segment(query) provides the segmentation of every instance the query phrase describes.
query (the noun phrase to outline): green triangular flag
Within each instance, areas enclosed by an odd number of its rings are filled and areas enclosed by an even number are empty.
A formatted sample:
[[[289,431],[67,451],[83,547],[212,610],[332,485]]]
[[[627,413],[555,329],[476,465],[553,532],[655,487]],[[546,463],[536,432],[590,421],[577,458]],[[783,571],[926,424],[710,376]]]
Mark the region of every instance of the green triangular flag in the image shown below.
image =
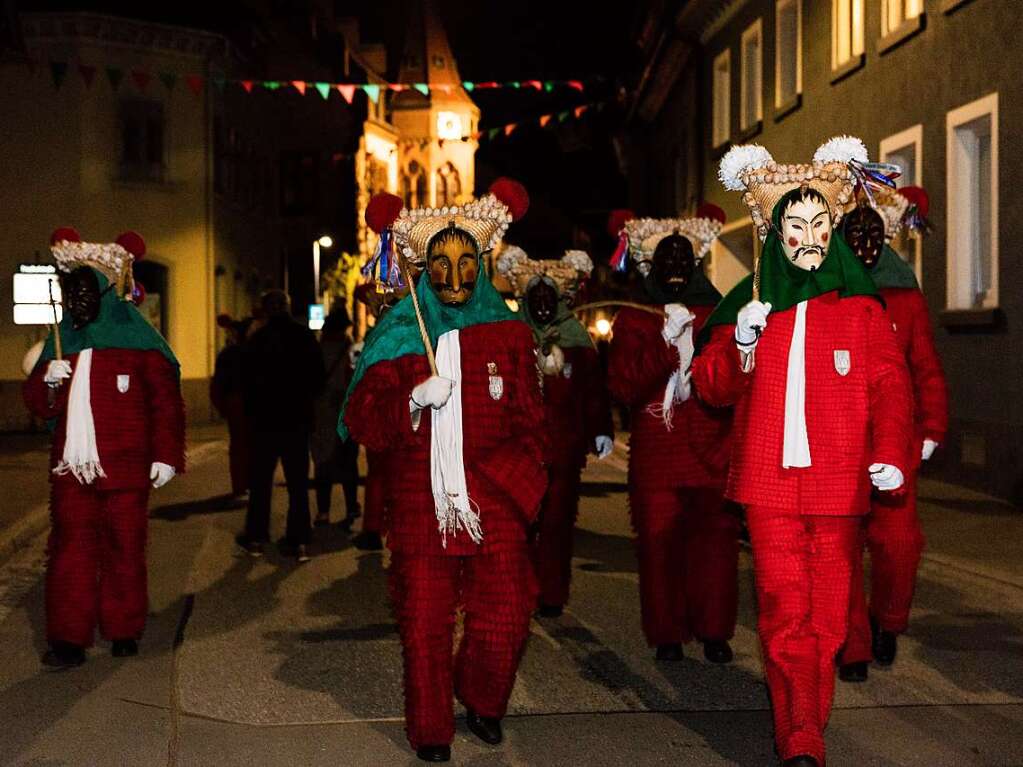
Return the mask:
[[[474,82],[470,81],[463,81],[463,87],[466,91],[471,92],[474,90],[475,86]]]
[[[51,61],[50,63],[51,73],[55,88],[59,90],[60,87],[66,76],[68,66],[66,62],[61,62]]]
[[[380,90],[380,86],[378,85],[367,84],[362,86],[364,91],[373,103],[377,103],[379,98]]]
[[[210,78],[215,86],[220,92],[224,91],[226,84],[226,78],[222,75],[217,75]]]
[[[159,78],[168,91],[173,89],[177,79],[176,73],[168,72],[159,72]]]
[[[430,92],[428,85],[424,83],[416,83],[413,87],[425,96],[429,96]]]
[[[510,86],[517,89],[521,86],[520,82],[516,81],[513,81],[509,83]]]
[[[568,118],[570,113],[567,111],[566,111],[559,113],[557,116],[559,122],[564,122]]]
[[[122,69],[115,67],[106,67],[106,73],[109,81],[113,89],[117,90],[123,79],[124,74]]]
[[[314,84],[316,89],[320,94],[324,100],[328,99],[330,91],[330,84],[323,82],[317,82]]]
[[[501,132],[501,128],[493,128],[488,131],[488,138],[492,140],[498,136]]]
[[[547,93],[552,92],[554,89],[554,83],[551,81],[546,81],[544,84],[544,88]]]
[[[280,86],[280,81],[263,81],[262,86],[266,89],[272,91],[277,90]]]

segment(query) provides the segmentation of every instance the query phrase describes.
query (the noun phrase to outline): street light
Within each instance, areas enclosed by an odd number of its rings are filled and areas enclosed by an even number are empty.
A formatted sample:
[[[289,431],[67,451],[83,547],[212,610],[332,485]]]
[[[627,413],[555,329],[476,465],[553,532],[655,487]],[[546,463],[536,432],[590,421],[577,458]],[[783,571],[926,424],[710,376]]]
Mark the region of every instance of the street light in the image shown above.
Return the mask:
[[[332,238],[328,235],[323,235],[313,242],[314,287],[314,303],[321,303],[320,296],[320,264],[321,248],[330,248],[333,244]]]

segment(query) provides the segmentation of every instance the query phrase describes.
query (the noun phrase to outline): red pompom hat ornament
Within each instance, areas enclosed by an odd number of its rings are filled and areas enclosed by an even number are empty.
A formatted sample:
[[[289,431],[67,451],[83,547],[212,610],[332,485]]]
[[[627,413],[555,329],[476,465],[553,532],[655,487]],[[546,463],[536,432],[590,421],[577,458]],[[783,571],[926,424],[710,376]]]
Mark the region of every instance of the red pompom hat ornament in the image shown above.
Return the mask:
[[[705,218],[717,221],[723,226],[727,221],[727,217],[723,209],[712,203],[704,202],[697,208],[696,215],[697,218]]]
[[[528,192],[522,184],[508,177],[499,177],[489,188],[490,193],[507,206],[514,222],[518,221],[525,215],[528,210],[530,202]]]
[[[910,231],[923,235],[929,234],[933,228],[927,218],[929,210],[929,196],[924,188],[917,186],[901,187],[898,192],[910,202],[904,218],[905,224]]]
[[[390,228],[397,219],[404,206],[402,199],[394,194],[383,192],[373,196],[366,207],[365,219],[368,226],[377,234],[382,234],[385,230]]]
[[[610,213],[607,227],[608,233],[618,241],[615,250],[610,259],[610,265],[613,271],[624,273],[627,269],[627,260],[629,249],[629,239],[624,225],[629,221],[635,219],[635,213],[629,209],[615,209]]]
[[[137,232],[131,231],[127,231],[118,236],[116,243],[130,253],[136,261],[142,259],[146,253],[146,247],[145,242],[141,236]]]
[[[77,230],[71,227],[61,227],[54,230],[50,238],[50,246],[54,245],[61,241],[76,242],[80,242],[81,238]]]

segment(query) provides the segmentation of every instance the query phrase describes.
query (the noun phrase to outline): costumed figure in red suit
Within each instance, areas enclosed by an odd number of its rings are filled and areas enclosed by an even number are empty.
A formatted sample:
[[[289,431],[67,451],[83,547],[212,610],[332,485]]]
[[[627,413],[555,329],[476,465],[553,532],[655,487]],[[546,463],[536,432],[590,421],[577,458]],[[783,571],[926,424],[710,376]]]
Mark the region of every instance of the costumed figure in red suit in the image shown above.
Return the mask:
[[[697,218],[624,220],[628,215],[612,216],[611,229],[620,229],[620,243],[611,265],[622,271],[629,257],[635,262],[638,278],[638,300],[651,308],[624,307],[615,317],[609,356],[610,394],[631,409],[628,481],[631,518],[636,533],[642,624],[648,644],[655,648],[658,661],[682,661],[684,643],[694,639],[703,642],[705,658],[716,663],[730,663],[737,608],[738,518],[727,509],[723,496],[731,428],[731,412],[706,406],[691,395],[690,373],[695,338],[720,296],[703,272],[701,262],[720,231],[724,213],[707,207]]]
[[[525,642],[537,592],[526,538],[546,488],[543,411],[532,331],[510,310],[492,285],[480,258],[502,238],[507,225],[529,205],[524,189],[514,182],[500,179],[482,199],[441,209],[404,210],[400,199],[388,194],[374,198],[367,210],[367,223],[381,234],[380,271],[391,277],[395,244],[405,259],[423,263],[425,271],[409,296],[387,311],[364,345],[338,429],[373,451],[388,450],[388,546],[391,551],[390,586],[404,654],[406,732],[410,743],[423,761],[448,761],[454,732],[452,692],[466,706],[468,729],[490,745],[502,741],[502,723]],[[464,632],[456,657],[451,653],[457,608],[464,611]]]
[[[132,263],[146,253],[143,239],[131,231],[120,236],[116,243],[83,243],[73,229],[57,229],[50,242],[60,277],[65,315],[49,338],[24,388],[25,401],[35,416],[54,421],[51,484],[51,519],[46,582],[47,651],[42,663],[56,667],[80,666],[98,628],[103,638],[111,640],[114,657],[135,656],[145,625],[148,604],[146,554],[148,493],[184,470],[184,408],[180,388],[179,365],[167,343],[136,309],[145,293],[133,280]]]
[[[578,512],[581,472],[590,451],[603,458],[613,450],[613,428],[606,378],[590,335],[568,306],[594,267],[586,252],[570,249],[561,260],[531,260],[521,248],[511,245],[502,252],[496,268],[510,283],[519,302],[519,314],[532,330],[540,353],[548,444],[548,488],[542,504],[533,551],[540,589],[538,610],[541,617],[559,617],[569,597],[574,528]]]
[[[819,767],[825,763],[824,733],[833,700],[836,656],[846,637],[851,576],[859,551],[859,528],[872,488],[891,493],[903,486],[911,424],[911,398],[908,373],[885,310],[867,271],[833,227],[852,198],[852,165],[866,164],[866,150],[858,139],[842,136],[824,143],[809,164],[778,164],[762,146],[735,146],[722,158],[720,176],[727,189],[741,192],[764,244],[756,269],[726,296],[708,320],[692,370],[697,397],[713,406],[735,406],[735,426],[726,495],[745,507],[752,548],[758,600],[758,629],[774,718],[776,750],[786,766]]]
[[[862,187],[858,206],[844,217],[843,236],[869,272],[884,299],[900,350],[905,356],[912,382],[914,428],[908,448],[909,460],[904,492],[896,494],[874,493],[871,498],[871,514],[866,518],[863,532],[871,560],[870,606],[865,595],[861,558],[854,569],[851,596],[849,634],[842,653],[839,677],[848,682],[866,681],[871,659],[884,666],[894,663],[898,635],[906,631],[924,539],[916,508],[916,480],[920,462],[930,459],[947,430],[948,388],[936,350],[926,301],[918,285],[914,271],[889,245],[907,224],[914,233],[926,231],[927,193],[919,187],[868,190]]]

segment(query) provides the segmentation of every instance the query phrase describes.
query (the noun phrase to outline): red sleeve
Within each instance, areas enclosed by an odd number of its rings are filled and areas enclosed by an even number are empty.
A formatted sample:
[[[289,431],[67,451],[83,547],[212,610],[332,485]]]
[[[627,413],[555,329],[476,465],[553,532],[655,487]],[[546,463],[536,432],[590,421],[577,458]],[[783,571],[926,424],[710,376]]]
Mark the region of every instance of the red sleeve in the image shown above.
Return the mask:
[[[735,405],[749,386],[752,376],[742,372],[740,354],[734,340],[734,325],[721,325],[712,328],[710,339],[693,361],[692,368],[692,381],[697,395],[701,401],[712,407],[723,407]]]
[[[614,438],[614,429],[607,378],[602,368],[596,349],[586,349],[583,357],[586,361],[585,380],[587,384],[585,407],[589,449],[593,449],[596,436],[606,436]]]
[[[908,355],[909,370],[913,384],[916,424],[921,438],[942,442],[947,431],[948,415],[948,389],[941,363],[936,350],[925,298],[921,292],[914,290],[913,305],[913,318]]]
[[[404,379],[402,358],[378,362],[367,369],[348,399],[344,415],[344,421],[353,439],[370,450],[379,451],[415,443],[424,438],[412,428],[412,422],[409,406],[412,384]],[[427,370],[421,380],[430,376]],[[422,359],[425,368],[425,355]]]
[[[646,405],[652,398],[659,397],[669,378],[679,365],[679,357],[674,347],[665,343],[659,332],[654,332],[655,327],[659,330],[660,322],[643,322],[637,310],[623,309],[616,318],[609,353],[609,370],[608,374],[610,394],[618,401],[627,405]]]
[[[29,378],[25,381],[22,388],[24,401],[30,412],[39,419],[48,420],[56,418],[65,410],[70,386],[70,378],[59,387],[52,389],[42,380],[48,365],[48,361],[37,364]]]
[[[513,502],[525,519],[531,522],[535,519],[547,485],[547,474],[543,459],[547,452],[545,417],[532,332],[523,323],[517,344],[512,386],[509,391],[511,420],[510,437],[501,444],[479,456],[475,463],[481,476]]]
[[[171,465],[179,473],[185,472],[185,415],[178,371],[159,351],[145,351],[144,356],[144,371],[147,396],[152,415],[151,422],[151,460]]]
[[[869,332],[870,336],[869,347],[874,353],[869,372],[869,391],[873,454],[870,459],[872,463],[884,463],[899,467],[905,474],[913,464],[906,450],[912,442],[913,429],[912,418],[912,395],[908,370],[904,356],[898,346],[896,337],[886,313],[879,307],[871,312]]]

